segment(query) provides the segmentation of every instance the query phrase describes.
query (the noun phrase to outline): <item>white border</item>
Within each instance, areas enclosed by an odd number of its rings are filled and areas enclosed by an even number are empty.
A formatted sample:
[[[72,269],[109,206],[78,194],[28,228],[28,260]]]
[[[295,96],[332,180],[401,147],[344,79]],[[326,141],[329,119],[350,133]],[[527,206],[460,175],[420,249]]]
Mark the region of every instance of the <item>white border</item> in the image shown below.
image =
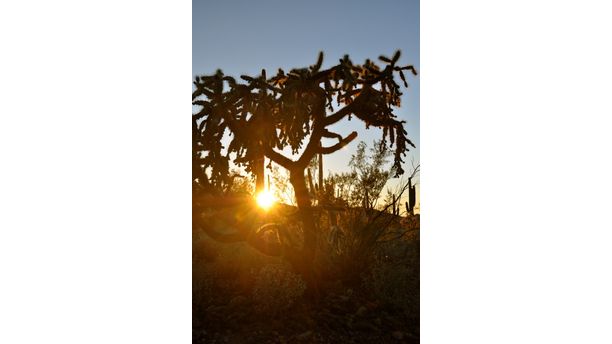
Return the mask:
[[[612,228],[609,213],[612,167],[609,156],[612,112],[609,93],[612,74],[609,34],[612,30],[609,18],[611,7],[606,2],[512,1],[421,1],[421,161],[422,165],[421,302],[421,343],[611,343],[612,282],[610,273]]]
[[[191,2],[185,0],[168,2],[126,1],[85,2],[60,0],[54,1],[3,2],[0,6],[0,98],[0,176],[0,343],[191,343],[191,200],[190,169]]]

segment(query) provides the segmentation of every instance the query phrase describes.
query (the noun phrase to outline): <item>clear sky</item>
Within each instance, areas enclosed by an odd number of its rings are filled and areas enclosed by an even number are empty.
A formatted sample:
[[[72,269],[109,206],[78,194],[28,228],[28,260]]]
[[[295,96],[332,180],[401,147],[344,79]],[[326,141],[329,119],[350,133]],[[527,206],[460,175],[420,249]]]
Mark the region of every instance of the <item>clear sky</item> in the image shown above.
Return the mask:
[[[226,74],[236,76],[241,74],[260,75],[262,67],[266,69],[269,75],[275,74],[279,67],[286,71],[296,67],[305,67],[315,63],[319,50],[325,53],[323,68],[334,66],[343,55],[348,54],[353,62],[361,64],[368,58],[377,61],[380,54],[391,57],[398,48],[402,51],[399,65],[412,64],[420,73],[419,48],[419,0],[345,1],[234,0],[214,1],[193,0],[192,75],[212,74],[219,68]],[[406,73],[409,88],[402,87],[402,106],[394,111],[399,118],[405,120],[409,138],[414,142],[417,148],[410,151],[405,159],[405,170],[410,171],[411,158],[418,163],[420,146],[419,125],[419,78]],[[373,139],[381,139],[381,131],[374,128],[366,130],[364,124],[355,119],[332,127],[344,136],[354,130],[360,134],[347,148],[323,158],[326,175],[329,170],[336,172],[348,170],[347,164],[359,141],[363,140],[371,146]]]

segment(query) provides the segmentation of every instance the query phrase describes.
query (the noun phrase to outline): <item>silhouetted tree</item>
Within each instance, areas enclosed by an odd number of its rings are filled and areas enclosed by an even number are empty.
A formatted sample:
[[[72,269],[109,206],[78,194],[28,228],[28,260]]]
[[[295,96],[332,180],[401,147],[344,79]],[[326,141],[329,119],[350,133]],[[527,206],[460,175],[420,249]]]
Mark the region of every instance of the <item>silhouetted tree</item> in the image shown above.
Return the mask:
[[[389,169],[384,168],[388,161],[387,158],[391,155],[382,142],[375,142],[371,150],[371,155],[368,156],[365,152],[367,145],[361,141],[357,148],[357,152],[352,155],[349,165],[353,173],[356,177],[357,188],[356,189],[356,194],[360,202],[366,210],[374,208],[384,186],[391,177],[394,176],[394,166]]]
[[[269,78],[265,70],[257,77],[241,75],[242,83],[218,70],[214,75],[195,77],[193,96],[193,105],[201,108],[192,115],[195,171],[199,171],[194,180],[204,183],[225,183],[228,173],[230,155],[234,163],[255,174],[258,180],[263,180],[263,162],[265,157],[288,170],[303,225],[304,242],[292,262],[295,268],[302,273],[311,287],[315,280],[312,269],[317,243],[317,229],[304,171],[314,156],[330,154],[345,146],[358,136],[355,131],[345,136],[331,131],[327,128],[342,120],[355,117],[365,123],[366,129],[372,126],[383,129],[382,145],[386,148],[395,145],[394,162],[393,168],[396,175],[403,175],[402,158],[413,144],[408,138],[403,126],[404,121],[397,120],[392,108],[400,105],[400,87],[393,77],[398,74],[407,88],[404,70],[417,74],[413,66],[396,66],[401,54],[398,50],[392,58],[378,57],[385,64],[382,68],[369,59],[362,65],[353,64],[347,55],[331,68],[322,70],[323,54],[319,54],[316,64],[307,68],[293,69],[287,74],[280,68],[275,76]],[[325,147],[321,143],[321,138],[330,138],[339,140],[335,145]],[[225,134],[232,135],[228,147],[223,147],[222,140]],[[288,147],[294,155],[289,157],[278,152]],[[334,100],[339,108],[334,108]]]
[[[352,207],[361,207],[368,212],[375,207],[380,196],[383,188],[389,179],[395,175],[393,167],[389,168],[388,163],[388,159],[393,153],[385,148],[381,141],[374,141],[373,147],[369,149],[370,154],[366,153],[367,145],[363,140],[357,147],[357,151],[352,155],[349,164],[350,172],[338,173],[334,174],[336,193],[338,198],[342,198]]]

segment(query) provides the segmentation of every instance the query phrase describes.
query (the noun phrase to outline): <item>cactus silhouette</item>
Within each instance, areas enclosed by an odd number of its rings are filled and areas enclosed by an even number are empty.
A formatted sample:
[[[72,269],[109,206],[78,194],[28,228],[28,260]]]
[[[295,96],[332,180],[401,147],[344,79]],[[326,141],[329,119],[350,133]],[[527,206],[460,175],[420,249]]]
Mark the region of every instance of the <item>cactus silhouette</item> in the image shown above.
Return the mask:
[[[400,105],[400,86],[395,79],[397,73],[407,88],[404,70],[417,74],[413,66],[397,66],[401,54],[398,50],[391,58],[379,56],[384,65],[380,66],[368,59],[364,64],[354,64],[346,54],[335,66],[322,70],[323,52],[312,67],[292,69],[288,74],[280,68],[274,76],[268,77],[265,68],[259,76],[241,75],[240,81],[218,70],[215,74],[195,77],[192,103],[198,110],[192,115],[194,182],[194,192],[202,192],[208,187],[227,183],[230,161],[256,176],[257,191],[263,190],[264,172],[264,159],[266,158],[288,170],[295,195],[304,234],[303,246],[291,257],[293,267],[302,274],[311,288],[316,281],[312,263],[315,256],[318,231],[314,218],[310,194],[305,174],[309,162],[316,156],[320,157],[319,186],[322,190],[322,156],[334,153],[357,138],[357,131],[344,136],[327,129],[340,121],[354,117],[364,123],[366,128],[377,127],[383,130],[382,145],[395,148],[393,169],[397,176],[403,174],[403,157],[413,144],[408,138],[403,121],[398,120],[392,110]],[[194,217],[194,225],[209,233],[213,231],[211,227]],[[336,144],[327,147],[321,144],[322,138],[338,139]],[[227,131],[231,134],[231,140],[225,148],[221,141]],[[287,148],[298,158],[289,157],[280,152]],[[235,241],[247,239],[240,235],[227,234]],[[223,234],[215,233],[210,236],[221,239]]]

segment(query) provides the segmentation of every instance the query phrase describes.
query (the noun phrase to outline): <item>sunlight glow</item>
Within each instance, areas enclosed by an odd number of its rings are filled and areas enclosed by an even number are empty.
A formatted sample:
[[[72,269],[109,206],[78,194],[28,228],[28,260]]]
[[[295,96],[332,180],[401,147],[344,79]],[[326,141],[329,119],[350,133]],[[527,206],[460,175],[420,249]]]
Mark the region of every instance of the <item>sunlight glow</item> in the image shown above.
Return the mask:
[[[258,205],[265,210],[269,209],[273,206],[275,202],[275,198],[273,194],[269,191],[262,191],[257,195],[256,200]]]

